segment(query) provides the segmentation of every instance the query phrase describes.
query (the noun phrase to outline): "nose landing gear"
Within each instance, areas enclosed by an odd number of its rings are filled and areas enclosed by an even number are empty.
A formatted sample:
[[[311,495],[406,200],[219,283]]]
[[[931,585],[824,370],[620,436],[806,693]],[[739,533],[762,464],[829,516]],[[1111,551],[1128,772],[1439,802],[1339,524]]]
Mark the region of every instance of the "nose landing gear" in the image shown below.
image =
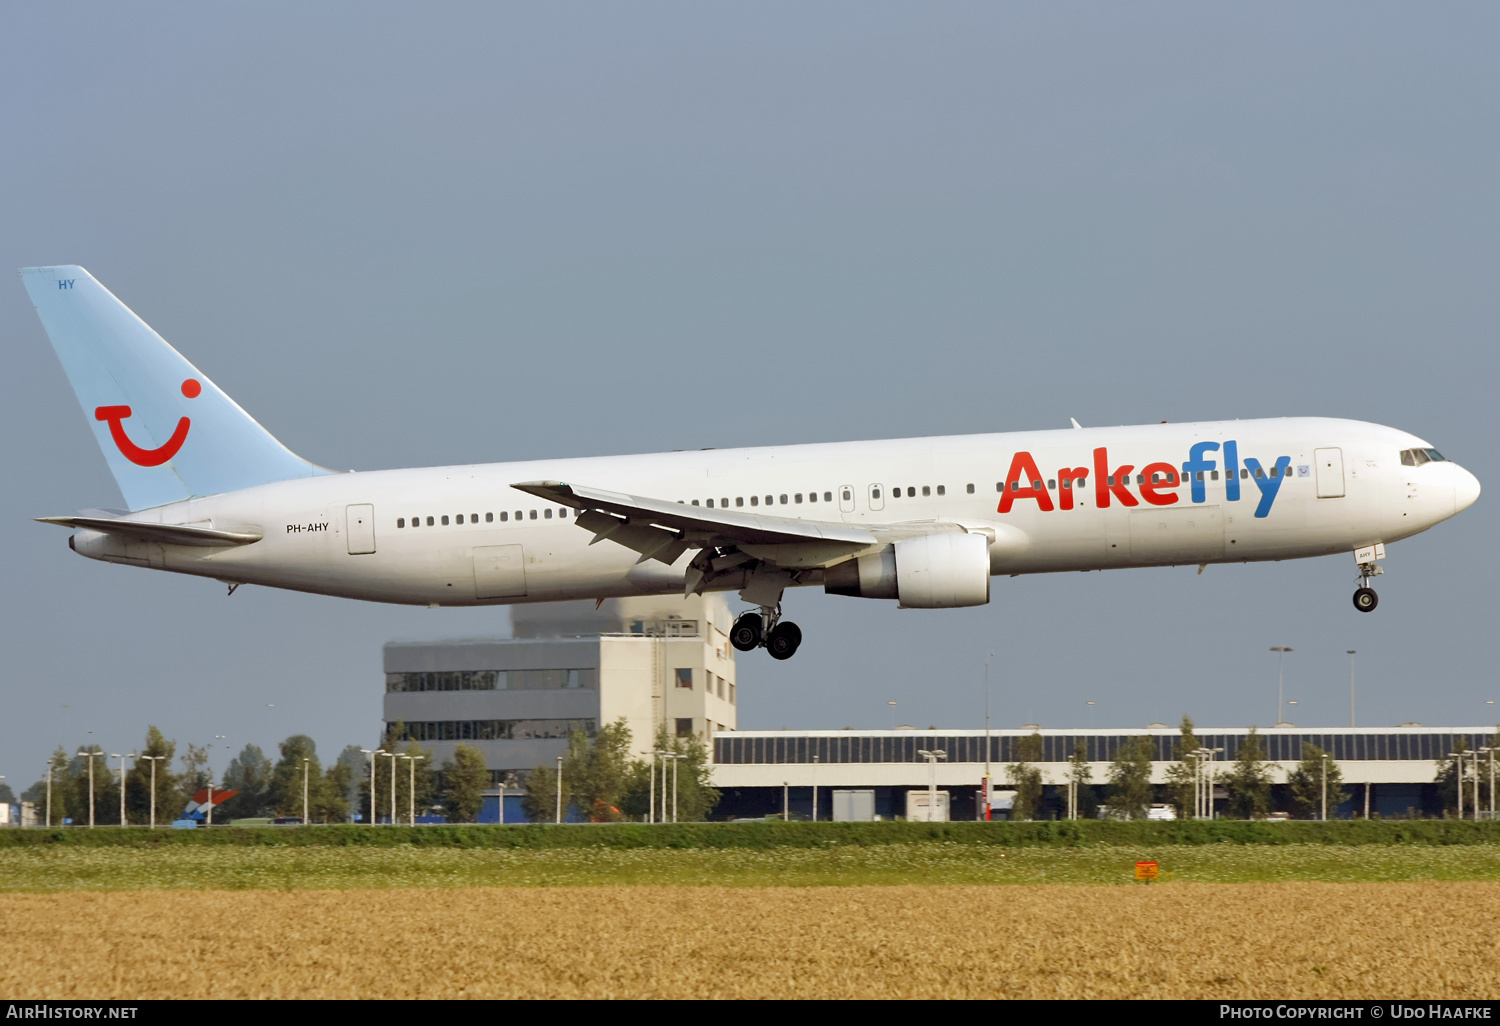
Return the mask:
[[[1378,595],[1368,584],[1373,577],[1383,574],[1383,569],[1374,561],[1359,563],[1360,579],[1360,586],[1354,593],[1352,601],[1355,608],[1361,612],[1371,612],[1378,606]]]
[[[780,620],[780,604],[776,606],[762,606],[759,612],[747,612],[738,617],[731,629],[730,636],[731,643],[738,651],[747,652],[759,647],[765,647],[771,656],[778,660],[786,660],[794,655],[802,641],[802,633],[795,623]]]

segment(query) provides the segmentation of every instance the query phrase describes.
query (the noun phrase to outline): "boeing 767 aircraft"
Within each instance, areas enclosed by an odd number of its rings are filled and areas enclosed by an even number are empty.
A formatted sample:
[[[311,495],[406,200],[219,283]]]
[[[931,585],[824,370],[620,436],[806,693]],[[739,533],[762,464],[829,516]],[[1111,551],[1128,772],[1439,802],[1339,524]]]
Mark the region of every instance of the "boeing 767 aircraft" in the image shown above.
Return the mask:
[[[285,447],[80,266],[24,268],[22,278],[129,507],[39,519],[71,529],[70,547],[89,558],[218,579],[232,590],[245,583],[382,602],[454,607],[730,589],[755,608],[736,619],[731,640],[741,652],[764,646],[778,660],[795,654],[802,632],[780,614],[786,588],[821,585],[829,594],[899,601],[903,607],[944,608],[986,604],[992,576],[1166,565],[1197,565],[1353,554],[1361,581],[1353,605],[1368,613],[1378,602],[1369,585],[1388,544],[1426,530],[1472,505],[1481,491],[1477,479],[1418,437],[1397,429],[1346,419],[1294,418],[1072,429],[340,473],[306,462]]]

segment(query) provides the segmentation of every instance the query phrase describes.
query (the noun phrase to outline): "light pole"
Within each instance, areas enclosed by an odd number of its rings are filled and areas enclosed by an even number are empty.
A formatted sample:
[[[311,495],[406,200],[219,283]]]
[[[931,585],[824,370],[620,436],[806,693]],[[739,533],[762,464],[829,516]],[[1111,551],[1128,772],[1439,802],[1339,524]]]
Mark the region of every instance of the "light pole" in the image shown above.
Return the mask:
[[[1346,650],[1346,654],[1350,657],[1350,702],[1351,728],[1356,727],[1355,718],[1355,665],[1354,656],[1357,654],[1355,650]]]
[[[150,827],[155,829],[156,794],[155,780],[157,762],[165,760],[167,756],[152,756],[142,755],[137,758],[150,761],[151,771]]]
[[[659,749],[652,749],[652,760],[650,774],[650,785],[648,823],[656,823],[656,789],[657,767],[665,752]],[[663,822],[666,816],[662,815]]]
[[[1456,787],[1457,819],[1463,820],[1463,759],[1464,753],[1460,752],[1450,753],[1450,758],[1454,759],[1456,763],[1455,783]]]
[[[1326,822],[1327,818],[1327,781],[1329,753],[1324,752],[1321,759],[1322,769],[1322,797],[1321,820]]]
[[[377,818],[376,791],[376,764],[378,756],[386,754],[383,749],[370,750],[360,749],[361,753],[370,756],[370,825],[375,825]]]
[[[1493,746],[1487,746],[1480,750],[1488,754],[1489,770],[1489,817],[1492,821],[1495,817],[1495,765],[1494,754],[1497,749]]]
[[[555,823],[560,825],[561,821],[562,807],[562,788],[563,756],[556,756],[557,767],[556,772],[556,800]]]
[[[887,704],[891,711],[891,718],[892,730],[895,730],[897,726],[897,715],[896,708],[898,704],[896,700],[889,700]]]
[[[678,786],[680,760],[685,757],[681,752],[673,754],[672,771],[672,821],[675,825],[678,820],[679,809],[678,798],[679,793]]]
[[[812,757],[812,822],[817,822],[818,816],[818,791],[816,779],[816,769],[819,762],[819,756],[815,754]]]
[[[1086,705],[1090,714],[1089,720],[1090,722],[1090,731],[1094,730],[1096,725],[1094,713],[1096,705],[1095,700],[1087,700]]]
[[[309,783],[310,757],[303,757],[304,769],[303,806],[303,825],[307,825],[309,821],[309,803],[308,799]]]
[[[397,754],[390,752],[386,752],[382,750],[378,754],[384,755],[392,760],[391,765],[391,782],[390,786],[391,796],[391,804],[390,823],[394,826],[396,822],[396,768]]]
[[[47,765],[46,815],[46,826],[50,829],[51,823],[51,803],[52,784],[54,769],[50,759]]]
[[[120,758],[120,817],[119,824],[123,827],[127,825],[126,808],[126,780],[124,762],[125,758],[136,758],[136,753],[121,754],[113,752],[109,757]]]
[[[399,757],[409,760],[409,825],[415,826],[414,783],[414,772],[415,762],[426,758],[426,756],[405,754]]]
[[[934,822],[937,804],[936,769],[936,762],[940,759],[946,759],[946,750],[919,750],[917,754],[927,760],[929,764],[929,789],[928,822]]]
[[[1283,704],[1284,680],[1282,666],[1283,655],[1294,650],[1289,646],[1272,646],[1269,650],[1278,653],[1278,706],[1276,726],[1282,726],[1284,721],[1283,710]]]
[[[988,655],[985,665],[985,766],[983,793],[983,819],[989,822],[991,815],[992,774],[990,749],[991,743],[990,697],[988,683],[990,663],[995,655],[992,650]]]
[[[88,758],[89,780],[89,825],[92,829],[95,825],[94,765],[92,760],[96,757],[103,757],[103,752],[84,751],[80,750],[76,755]]]
[[[789,781],[784,780],[783,787],[783,799],[782,818],[784,822],[789,820]]]

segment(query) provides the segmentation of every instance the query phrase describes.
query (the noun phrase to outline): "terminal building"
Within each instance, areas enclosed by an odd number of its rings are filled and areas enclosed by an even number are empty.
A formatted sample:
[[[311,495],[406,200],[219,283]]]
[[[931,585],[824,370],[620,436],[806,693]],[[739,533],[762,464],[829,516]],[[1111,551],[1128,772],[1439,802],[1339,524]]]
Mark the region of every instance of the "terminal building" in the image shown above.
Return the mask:
[[[1038,818],[1066,818],[1069,760],[1079,742],[1084,743],[1096,802],[1102,802],[1112,760],[1123,743],[1145,734],[1155,741],[1152,784],[1165,784],[1181,732],[1160,724],[1137,730],[926,730],[744,731],[714,736],[714,781],[723,793],[713,818],[752,818],[788,812],[796,819],[812,816],[815,800],[818,819],[853,818],[852,810],[863,809],[857,818],[926,818],[926,794],[933,781],[946,798],[939,801],[935,819],[982,820],[987,748],[993,793],[1008,788],[1007,766],[1015,760],[1017,740],[1036,732],[1042,739],[1041,773],[1045,791]],[[1287,775],[1299,765],[1304,741],[1320,747],[1337,762],[1349,800],[1330,811],[1330,817],[1377,816],[1384,818],[1443,815],[1436,781],[1441,764],[1460,742],[1470,752],[1492,744],[1499,727],[1427,727],[1411,724],[1392,728],[1273,728],[1259,731],[1273,780],[1273,808],[1289,809]],[[1212,765],[1215,812],[1222,813],[1227,799],[1222,783],[1249,731],[1245,728],[1205,728],[1194,731],[1201,746],[1221,750]],[[1478,768],[1488,810],[1488,765],[1482,761]],[[866,793],[863,803],[850,800],[848,792]],[[934,764],[921,751],[944,753]],[[1086,796],[1082,805],[1084,816],[1094,815]],[[1467,761],[1466,777],[1472,784],[1473,762]]]
[[[568,735],[578,730],[590,734],[622,717],[630,729],[635,758],[648,758],[657,734],[694,735],[706,742],[737,727],[735,659],[727,635],[733,619],[721,594],[681,599],[668,596],[512,606],[512,638],[387,643],[384,649],[385,690],[383,716],[388,730],[400,722],[405,735],[431,751],[437,767],[450,760],[457,743],[466,743],[483,753],[493,784],[514,786],[534,767],[551,764],[566,751]]]

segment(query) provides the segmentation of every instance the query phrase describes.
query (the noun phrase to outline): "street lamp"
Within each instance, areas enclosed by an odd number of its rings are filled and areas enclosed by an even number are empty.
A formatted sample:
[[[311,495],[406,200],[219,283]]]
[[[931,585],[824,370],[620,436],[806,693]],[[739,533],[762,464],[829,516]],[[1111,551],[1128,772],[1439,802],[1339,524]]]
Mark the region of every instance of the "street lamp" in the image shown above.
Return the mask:
[[[55,768],[49,759],[47,766],[46,814],[46,824],[49,829],[51,825],[51,798],[53,777]]]
[[[361,753],[371,756],[370,763],[370,824],[375,825],[377,818],[376,791],[376,756],[387,754],[383,749],[372,750],[360,749]]]
[[[128,757],[134,759],[137,753],[122,754],[113,752],[110,757],[120,759],[120,820],[119,824],[123,827],[127,825],[126,810],[126,780],[124,764],[124,759]]]
[[[380,750],[377,754],[391,758],[391,806],[390,823],[394,826],[396,822],[396,766],[397,754]],[[373,810],[373,803],[372,806],[372,815],[374,815]]]
[[[560,825],[561,821],[562,807],[562,788],[563,756],[556,756],[557,767],[556,786],[556,800],[555,823]]]
[[[658,748],[651,751],[652,761],[650,774],[648,823],[656,823],[656,789],[657,767],[666,753]],[[665,803],[665,782],[663,788],[663,806]],[[665,821],[664,813],[661,820]]]
[[[934,822],[937,804],[936,771],[936,762],[940,759],[946,759],[946,750],[920,750],[916,753],[927,760],[929,764],[929,789],[928,822]]]
[[[415,761],[422,760],[427,756],[404,754],[399,757],[409,761],[409,825],[415,826],[414,783],[414,773]]]
[[[891,711],[891,721],[893,731],[897,725],[897,717],[896,708],[898,704],[896,700],[889,700],[887,704]]]
[[[167,756],[162,755],[154,756],[142,755],[137,757],[137,761],[144,760],[150,761],[151,771],[150,827],[154,829],[155,823],[156,799],[156,791],[155,782],[157,762],[165,760]]]
[[[819,756],[815,754],[812,757],[812,814],[811,821],[815,823],[818,818],[818,792],[816,778],[816,769],[819,762]]]
[[[103,751],[97,752],[80,750],[76,754],[80,757],[88,757],[89,781],[89,825],[92,829],[95,825],[94,767],[93,757],[104,757]]]
[[[1462,820],[1463,816],[1463,758],[1466,753],[1460,752],[1453,752],[1448,756],[1456,761],[1456,771],[1455,776],[1457,811],[1457,818]]]
[[[1269,650],[1278,653],[1278,708],[1276,726],[1282,726],[1284,721],[1282,696],[1284,691],[1284,680],[1282,668],[1282,661],[1284,654],[1293,651],[1292,647],[1284,646],[1272,646]]]
[[[1321,820],[1326,822],[1327,818],[1327,781],[1329,753],[1323,751],[1321,760],[1322,768],[1322,797]]]
[[[1495,817],[1495,762],[1494,755],[1497,749],[1495,746],[1487,746],[1479,750],[1488,754],[1489,770],[1490,779],[1489,784],[1489,817],[1492,821]]]

